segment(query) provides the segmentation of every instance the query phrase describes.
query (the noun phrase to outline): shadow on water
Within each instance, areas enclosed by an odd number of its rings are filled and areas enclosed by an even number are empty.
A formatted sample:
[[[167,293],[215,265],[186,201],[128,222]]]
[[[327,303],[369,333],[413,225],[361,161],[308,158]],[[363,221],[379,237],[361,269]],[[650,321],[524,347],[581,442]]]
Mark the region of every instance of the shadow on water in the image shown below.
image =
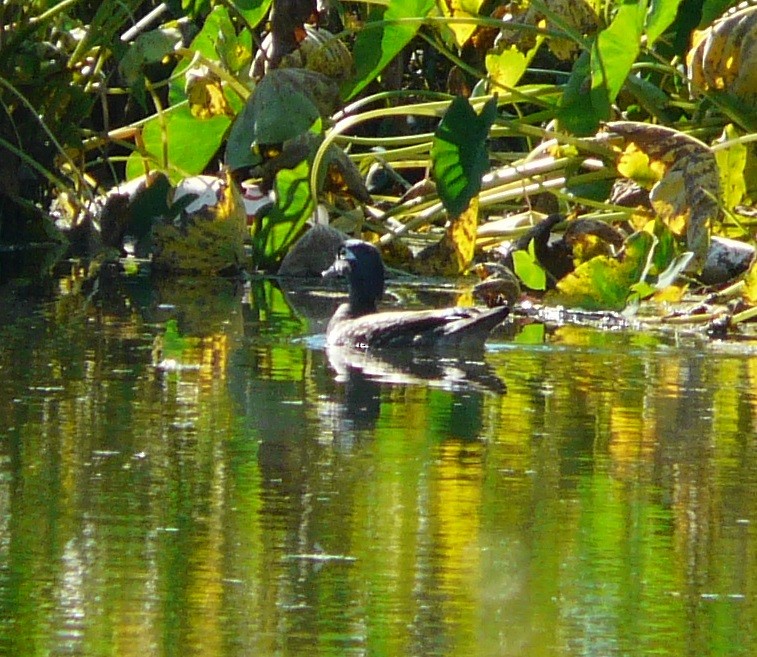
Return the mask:
[[[685,332],[665,335],[542,324],[521,318],[495,332],[484,355],[471,359],[425,354],[377,355],[325,350],[321,336],[341,291],[316,285],[283,290],[271,280],[158,281],[106,272],[94,283],[74,264],[64,275],[39,283],[11,280],[0,288],[0,654],[283,655],[617,656],[635,654],[752,656],[757,646],[757,514],[756,356],[743,345],[738,353]],[[391,289],[404,305],[428,303],[431,292],[421,286]],[[456,290],[442,290],[445,305]]]

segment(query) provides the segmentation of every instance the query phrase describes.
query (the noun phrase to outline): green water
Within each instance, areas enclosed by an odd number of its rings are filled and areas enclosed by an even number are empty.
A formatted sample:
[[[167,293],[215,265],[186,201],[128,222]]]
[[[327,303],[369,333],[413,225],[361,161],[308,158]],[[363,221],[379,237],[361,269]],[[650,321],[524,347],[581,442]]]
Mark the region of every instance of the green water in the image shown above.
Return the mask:
[[[240,288],[226,282],[152,285],[145,280],[116,278],[93,287],[76,275],[44,283],[8,282],[0,287],[0,655],[167,656],[444,656],[487,657],[754,656],[757,648],[757,349],[750,343],[715,343],[687,333],[647,333],[514,322],[493,335],[482,363],[467,364],[428,359],[362,362],[374,374],[362,377],[325,351],[318,336],[335,301],[332,290],[302,290],[285,294],[267,281]],[[429,302],[422,289],[394,290],[407,304]]]

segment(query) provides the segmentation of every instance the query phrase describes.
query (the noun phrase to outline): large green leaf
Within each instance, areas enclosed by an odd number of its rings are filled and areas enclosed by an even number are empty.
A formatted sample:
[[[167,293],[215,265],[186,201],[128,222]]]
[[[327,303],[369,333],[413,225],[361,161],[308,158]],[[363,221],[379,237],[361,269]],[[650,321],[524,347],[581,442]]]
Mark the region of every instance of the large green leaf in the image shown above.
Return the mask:
[[[563,92],[558,113],[558,120],[562,129],[578,136],[587,136],[596,134],[600,121],[609,118],[608,109],[606,103],[602,102],[602,107],[595,107],[590,87],[585,83],[590,74],[590,55],[588,51],[584,51],[575,62],[567,86]]]
[[[646,20],[647,46],[651,48],[655,41],[672,25],[675,20],[681,0],[655,0],[652,5]]]
[[[251,27],[257,26],[266,14],[273,0],[231,0],[230,4],[240,13]]]
[[[152,167],[158,166],[167,170],[172,180],[176,180],[187,175],[194,175],[202,172],[218,149],[224,135],[230,124],[230,119],[226,116],[221,115],[206,119],[199,119],[193,116],[187,104],[170,109],[158,116],[153,117],[144,125],[142,136],[145,151]],[[144,173],[144,166],[142,155],[135,152],[128,158],[126,171],[127,179],[132,179]],[[166,148],[167,161],[164,161],[164,144]]]
[[[227,141],[225,160],[232,170],[257,164],[261,158],[251,149],[253,145],[277,145],[299,137],[311,129],[314,124],[320,124],[319,117],[328,117],[333,113],[338,102],[338,91],[336,86],[328,77],[316,72],[294,68],[272,70],[265,75],[235,119]]]
[[[229,133],[226,145],[224,160],[226,165],[233,171],[246,167],[250,167],[261,163],[261,155],[253,149],[254,135],[254,109],[252,103],[248,101],[236,117]]]
[[[527,250],[518,250],[512,253],[514,272],[527,287],[533,290],[546,290],[547,278],[545,269],[540,265],[535,253],[535,249],[534,240],[530,240]]]
[[[299,235],[314,209],[309,183],[310,167],[308,160],[304,160],[292,169],[281,169],[276,176],[274,186],[276,202],[271,211],[262,218],[253,235],[253,262],[255,266],[265,270],[271,270],[276,267],[290,245]]]
[[[251,145],[280,144],[304,134],[322,117],[328,117],[336,108],[338,93],[336,86],[330,79],[319,73],[302,69],[276,69],[267,73],[258,85],[237,118],[231,132],[225,158],[233,169],[252,164]]]
[[[432,175],[436,183],[438,192],[446,210],[454,217],[459,216],[468,206],[471,200],[480,190],[482,177],[489,165],[486,143],[490,128],[497,116],[497,101],[496,97],[490,99],[484,106],[479,116],[477,115],[468,100],[462,97],[455,97],[435,133],[431,151]]]
[[[599,33],[592,46],[591,57],[592,92],[592,105],[602,110],[603,118],[609,117],[609,109],[620,91],[639,53],[648,5],[648,0],[638,0],[621,4],[615,17],[609,27]]]
[[[388,5],[376,8],[369,14],[369,19],[357,36],[353,51],[355,66],[355,74],[343,86],[341,91],[344,98],[351,98],[358,93],[381,72],[384,68],[410,41],[415,35],[419,27],[417,22],[402,23],[393,21],[425,17],[435,5],[435,0],[389,0]]]

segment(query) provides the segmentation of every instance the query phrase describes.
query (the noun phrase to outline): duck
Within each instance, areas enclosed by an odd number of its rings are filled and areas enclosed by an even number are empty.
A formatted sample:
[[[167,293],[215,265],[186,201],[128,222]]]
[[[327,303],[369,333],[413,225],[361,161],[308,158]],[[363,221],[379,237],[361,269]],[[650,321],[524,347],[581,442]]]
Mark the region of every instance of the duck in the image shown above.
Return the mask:
[[[508,305],[491,308],[469,307],[451,307],[439,309],[404,311],[380,311],[377,306],[385,290],[385,268],[379,249],[372,244],[358,239],[348,239],[339,247],[336,258],[331,267],[321,273],[324,278],[347,277],[349,285],[349,300],[339,306],[330,320],[326,330],[326,347],[348,347],[367,350],[401,347],[426,348],[458,348],[468,350],[483,350],[485,341],[493,329],[505,320],[510,311]]]

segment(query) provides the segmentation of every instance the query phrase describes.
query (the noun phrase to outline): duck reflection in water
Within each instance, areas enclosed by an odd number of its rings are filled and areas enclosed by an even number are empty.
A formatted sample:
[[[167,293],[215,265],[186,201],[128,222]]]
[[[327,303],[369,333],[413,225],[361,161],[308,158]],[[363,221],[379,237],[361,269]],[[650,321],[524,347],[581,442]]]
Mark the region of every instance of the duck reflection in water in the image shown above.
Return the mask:
[[[501,393],[505,391],[504,385],[483,360],[484,343],[493,328],[502,323],[509,313],[507,306],[493,308],[457,307],[427,310],[401,311],[379,311],[377,305],[383,295],[385,282],[385,268],[378,249],[369,243],[358,240],[347,240],[340,249],[333,265],[323,273],[324,277],[344,276],[349,281],[349,299],[336,310],[326,329],[326,343],[330,363],[342,380],[359,375],[370,379],[395,383],[426,383],[450,389],[475,388]]]
[[[484,397],[488,394],[504,394],[506,390],[504,383],[481,362],[479,372],[473,373],[449,362],[435,369],[428,358],[427,369],[419,358],[415,358],[403,367],[394,368],[385,360],[374,355],[364,354],[369,363],[351,360],[346,364],[341,358],[348,349],[339,347],[327,349],[331,365],[335,370],[343,366],[336,379],[343,383],[342,394],[337,396],[330,409],[329,420],[335,434],[342,445],[347,440],[357,440],[360,431],[373,431],[382,413],[383,404],[391,403],[391,394],[386,383],[390,382],[393,387],[399,384],[421,384],[438,392],[428,394],[425,399],[434,399],[434,413],[445,412],[448,435],[463,439],[478,439],[484,422],[483,411],[485,407]]]

